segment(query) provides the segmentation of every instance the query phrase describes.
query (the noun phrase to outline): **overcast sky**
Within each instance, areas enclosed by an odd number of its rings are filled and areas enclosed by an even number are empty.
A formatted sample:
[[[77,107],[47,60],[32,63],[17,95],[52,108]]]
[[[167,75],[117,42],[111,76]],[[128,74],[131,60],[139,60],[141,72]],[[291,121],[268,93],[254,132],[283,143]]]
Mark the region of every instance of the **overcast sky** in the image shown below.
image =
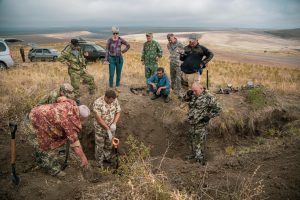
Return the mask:
[[[109,26],[113,25],[122,26],[159,26],[163,27],[167,26],[172,27],[226,27],[249,28],[293,28],[300,27],[300,0],[0,0],[0,23],[1,27],[10,27],[14,28],[27,27],[63,27],[86,26]]]

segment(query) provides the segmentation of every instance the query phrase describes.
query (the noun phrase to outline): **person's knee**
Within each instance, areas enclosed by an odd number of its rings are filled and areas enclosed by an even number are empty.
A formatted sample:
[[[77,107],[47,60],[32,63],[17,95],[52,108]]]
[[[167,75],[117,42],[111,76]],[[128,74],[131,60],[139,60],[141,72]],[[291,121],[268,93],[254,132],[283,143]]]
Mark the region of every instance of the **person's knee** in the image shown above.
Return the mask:
[[[167,96],[170,94],[170,90],[168,89],[162,89],[161,92],[162,95]]]

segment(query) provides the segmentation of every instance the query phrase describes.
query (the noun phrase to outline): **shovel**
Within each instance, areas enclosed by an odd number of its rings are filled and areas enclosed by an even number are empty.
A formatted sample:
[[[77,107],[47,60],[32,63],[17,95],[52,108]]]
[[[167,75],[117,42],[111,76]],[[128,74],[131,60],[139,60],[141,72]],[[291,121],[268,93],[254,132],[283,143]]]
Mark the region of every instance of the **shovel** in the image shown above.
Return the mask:
[[[11,162],[12,172],[12,176],[11,178],[13,183],[17,186],[20,184],[20,177],[17,176],[15,167],[16,155],[16,145],[15,136],[17,129],[17,124],[13,122],[10,122],[9,125],[10,130],[11,134]]]
[[[119,155],[118,151],[119,139],[115,137],[112,139],[112,144],[113,144],[116,157],[116,164],[115,169],[117,170],[119,167]]]
[[[61,168],[61,170],[65,170],[68,165],[68,160],[70,151],[69,153],[70,145],[70,143],[68,139],[66,143],[65,156],[65,160]]]

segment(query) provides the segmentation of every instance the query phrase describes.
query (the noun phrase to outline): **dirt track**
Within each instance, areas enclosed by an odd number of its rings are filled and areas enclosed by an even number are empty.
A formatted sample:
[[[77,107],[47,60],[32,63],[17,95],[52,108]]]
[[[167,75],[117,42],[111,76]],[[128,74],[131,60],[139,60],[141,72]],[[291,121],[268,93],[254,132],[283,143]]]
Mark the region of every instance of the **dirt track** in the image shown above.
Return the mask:
[[[133,95],[126,86],[119,97],[123,110],[121,122],[118,128],[118,136],[121,140],[121,152],[126,151],[125,140],[128,134],[132,134],[151,148],[153,168],[157,168],[162,161],[161,169],[165,172],[173,187],[178,189],[197,194],[207,199],[209,195],[213,195],[218,191],[220,196],[224,197],[224,193],[231,191],[238,190],[245,177],[250,177],[256,169],[260,166],[253,179],[252,186],[258,181],[263,180],[265,194],[259,198],[265,197],[271,199],[296,199],[300,197],[299,189],[300,183],[300,140],[291,141],[290,137],[275,139],[270,147],[268,143],[258,146],[253,137],[234,137],[228,140],[217,133],[211,132],[208,141],[209,157],[207,167],[185,159],[190,152],[187,134],[187,126],[185,116],[186,110],[178,108],[174,109],[177,104],[176,100],[166,105],[161,99],[152,102],[149,97]],[[0,156],[1,166],[0,193],[1,199],[81,199],[87,187],[92,187],[94,183],[77,167],[76,160],[71,159],[71,164],[66,170],[67,176],[62,180],[47,175],[43,170],[35,168],[31,154],[32,150],[28,145],[24,136],[19,131],[17,139],[18,150],[17,171],[22,179],[22,183],[17,192],[13,187],[9,179],[10,174],[9,157],[9,134],[0,134],[0,141],[1,152]],[[93,131],[90,125],[86,123],[81,140],[90,159],[93,157]],[[255,151],[241,154],[231,155],[226,154],[225,149],[230,144],[237,148],[248,147],[255,147]],[[97,183],[108,183],[115,177],[99,176]],[[225,102],[229,100],[230,96],[220,96],[220,100]],[[92,103],[90,98],[86,98],[82,101],[88,104]],[[167,149],[166,157],[162,157]],[[287,114],[279,113],[283,117]],[[95,191],[101,195],[102,191]],[[298,121],[295,126],[300,126]],[[285,125],[280,123],[281,128]]]

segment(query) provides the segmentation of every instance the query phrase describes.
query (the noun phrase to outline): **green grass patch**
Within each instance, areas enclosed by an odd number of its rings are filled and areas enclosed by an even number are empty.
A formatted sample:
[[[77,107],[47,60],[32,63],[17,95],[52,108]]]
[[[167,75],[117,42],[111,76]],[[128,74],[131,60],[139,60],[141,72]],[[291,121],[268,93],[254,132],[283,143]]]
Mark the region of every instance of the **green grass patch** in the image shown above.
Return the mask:
[[[256,87],[258,88],[251,89],[246,91],[246,101],[255,109],[259,109],[267,105],[268,103],[267,97],[266,96],[265,91],[263,87]]]

